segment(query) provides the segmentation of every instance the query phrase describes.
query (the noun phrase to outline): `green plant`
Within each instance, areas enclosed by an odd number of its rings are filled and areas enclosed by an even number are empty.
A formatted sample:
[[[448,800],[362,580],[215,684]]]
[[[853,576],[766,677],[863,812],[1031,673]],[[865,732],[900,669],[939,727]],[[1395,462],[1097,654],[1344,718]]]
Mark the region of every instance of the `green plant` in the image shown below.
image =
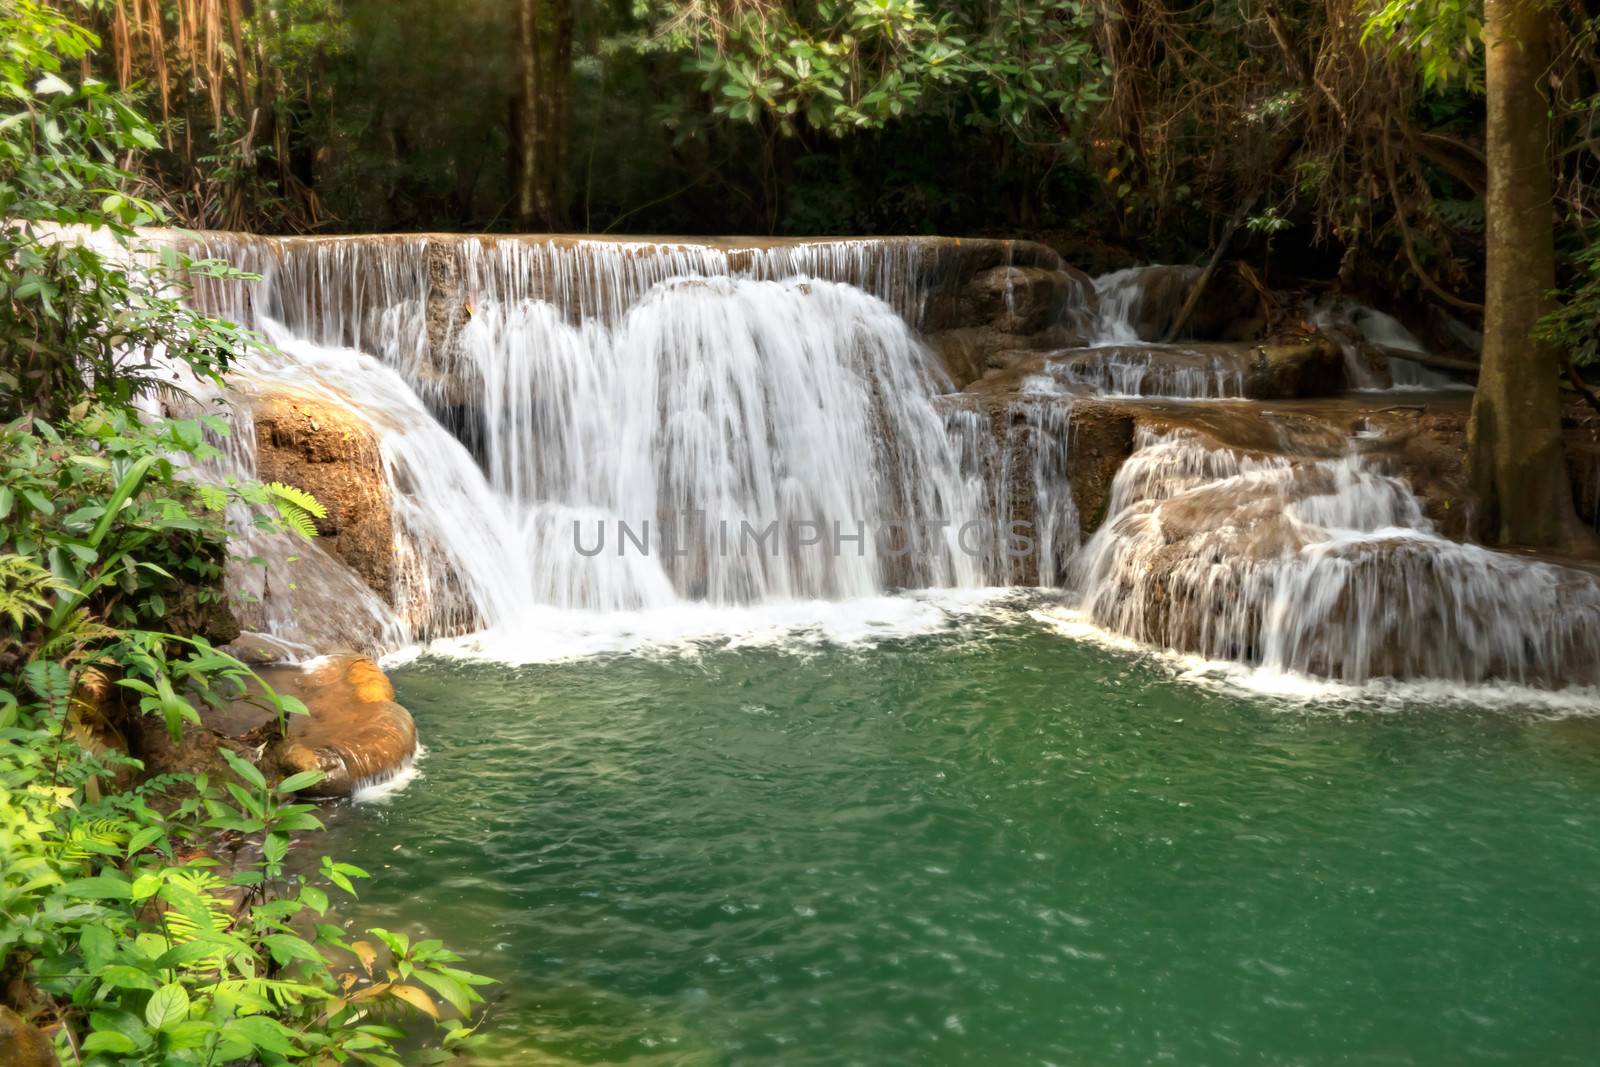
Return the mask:
[[[1585,243],[1571,256],[1572,278],[1568,285],[1554,294],[1557,306],[1540,320],[1536,336],[1561,350],[1576,366],[1600,365],[1600,288],[1600,225],[1587,232]]]
[[[408,1063],[435,1062],[474,1040],[468,1021],[484,983],[437,943],[371,932],[394,956],[388,971],[374,972],[376,951],[325,920],[333,887],[353,896],[360,869],[325,858],[315,872],[290,868],[289,839],[321,829],[314,807],[297,797],[321,772],[272,781],[248,756],[219,742],[226,775],[149,774],[116,740],[115,725],[154,716],[175,740],[202,720],[205,707],[255,694],[284,721],[306,708],[272,688],[210,639],[228,620],[220,581],[228,536],[223,513],[233,503],[282,536],[313,536],[322,505],[291,486],[201,483],[191,473],[216,453],[207,437],[227,430],[215,419],[157,419],[141,413],[133,401],[174,366],[218,380],[233,359],[255,342],[244,330],[189,312],[176,287],[189,272],[211,269],[173,256],[149,264],[128,253],[133,224],[155,215],[117,191],[116,153],[147,146],[152,137],[140,118],[101,86],[66,84],[62,59],[80,59],[94,41],[55,12],[25,0],[0,0],[0,90],[18,110],[0,122],[0,196],[8,212],[0,230],[0,342],[14,357],[1,371],[9,420],[0,426],[0,717],[0,1001],[50,1029],[60,1061],[72,1066],[360,1063],[396,1067],[407,1018],[422,1017],[438,1038],[430,1049],[406,1052]],[[114,235],[120,250],[107,254],[51,230],[67,223]]]

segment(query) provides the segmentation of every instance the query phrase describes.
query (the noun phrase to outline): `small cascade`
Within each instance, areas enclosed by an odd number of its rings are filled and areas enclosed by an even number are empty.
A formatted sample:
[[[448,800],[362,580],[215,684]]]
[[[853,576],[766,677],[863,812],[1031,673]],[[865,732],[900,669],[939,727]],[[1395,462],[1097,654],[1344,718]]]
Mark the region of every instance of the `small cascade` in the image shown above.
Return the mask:
[[[1448,375],[1396,354],[1404,351],[1427,355],[1426,349],[1396,318],[1375,309],[1362,307],[1357,309],[1355,324],[1365,339],[1387,355],[1393,387],[1399,390],[1435,390],[1456,387],[1459,383]]]
[[[993,533],[983,560],[984,582],[995,586],[1030,585],[1059,588],[1067,578],[1068,564],[1081,544],[1080,521],[1071,483],[1071,401],[1038,394],[1010,401],[995,415],[959,398],[946,407],[945,430],[953,446],[967,499],[980,502],[985,530]]]
[[[1335,339],[1344,355],[1348,378],[1353,388],[1367,390],[1391,388],[1398,391],[1434,391],[1462,387],[1460,382],[1446,374],[1404,357],[1405,352],[1427,355],[1427,348],[1394,317],[1365,305],[1342,299],[1332,299],[1313,305],[1309,318],[1322,331]]]
[[[1036,584],[1045,587],[1060,586],[1066,578],[1068,562],[1079,547],[1081,536],[1080,522],[1071,482],[1071,404],[1031,398],[1012,402],[1010,439],[1007,447],[1009,468],[1020,460],[1025,467],[1024,483],[1031,492],[1033,552],[1023,554],[1036,560]],[[1008,471],[1011,481],[1017,474]]]
[[[1147,339],[1141,338],[1136,326],[1144,294],[1143,281],[1149,267],[1131,267],[1111,272],[1093,279],[1098,300],[1098,318],[1089,343],[1094,346],[1138,344]]]
[[[1201,655],[1357,683],[1384,677],[1476,682],[1497,679],[1537,685],[1600,682],[1600,584],[1592,575],[1445,540],[1435,534],[1406,484],[1374,470],[1358,455],[1323,460],[1252,456],[1215,446],[1192,432],[1142,432],[1135,452],[1115,478],[1108,519],[1080,555],[1075,570],[1085,612],[1099,625],[1138,640]]]
[[[1238,354],[1209,352],[1190,347],[1145,345],[1141,347],[1107,347],[1061,355],[1048,361],[1047,367],[1051,374],[1067,384],[1085,386],[1100,395],[1113,398],[1160,397],[1195,399],[1242,397],[1245,390],[1245,366]]]

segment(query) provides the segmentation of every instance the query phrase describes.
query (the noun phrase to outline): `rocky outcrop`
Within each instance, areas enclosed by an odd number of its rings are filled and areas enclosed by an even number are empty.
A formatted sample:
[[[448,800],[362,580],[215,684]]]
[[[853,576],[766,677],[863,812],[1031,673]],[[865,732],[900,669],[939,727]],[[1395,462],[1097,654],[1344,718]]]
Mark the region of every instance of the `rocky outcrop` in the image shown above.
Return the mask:
[[[264,482],[281,482],[311,493],[326,508],[327,516],[316,521],[319,536],[310,542],[289,534],[247,530],[238,538],[227,568],[227,587],[242,631],[294,635],[293,653],[302,659],[319,649],[354,649],[375,654],[396,646],[399,625],[390,606],[396,563],[391,505],[374,432],[358,415],[328,399],[292,392],[275,392],[251,397],[256,443],[256,475]]]
[[[0,1006],[0,1067],[56,1067],[58,1062],[48,1039],[37,1029],[7,1007]]]
[[[1579,519],[1600,530],[1600,416],[1596,416],[1592,410],[1579,404],[1571,404],[1565,414],[1564,431],[1568,472],[1572,482],[1574,501]]]
[[[180,742],[173,743],[163,729],[145,741],[158,766],[228,775],[217,748],[224,745],[261,762],[270,777],[285,777],[308,770],[324,771],[326,779],[306,792],[315,796],[346,796],[364,783],[384,780],[400,772],[416,754],[417,738],[414,722],[406,709],[396,702],[392,684],[372,659],[352,653],[324,656],[302,663],[261,663],[275,655],[271,641],[249,634],[247,640],[227,650],[251,663],[260,679],[278,693],[301,700],[309,714],[287,716],[282,724],[253,679],[244,693],[216,708],[205,709],[200,726],[186,729]]]
[[[947,279],[933,290],[925,324],[926,338],[958,388],[971,384],[1001,362],[1000,355],[1074,346],[1085,343],[1097,303],[1093,282],[1083,273],[1065,265],[1035,266],[1006,263],[974,272],[968,279]]]
[[[1241,341],[1258,338],[1266,324],[1260,294],[1247,282],[1237,266],[1220,268],[1212,274],[1201,297],[1178,332],[1177,339],[1194,340]],[[1142,268],[1128,281],[1140,290],[1131,306],[1132,325],[1140,338],[1147,341],[1163,341],[1172,329],[1190,292],[1199,281],[1202,271],[1197,267],[1181,265],[1164,265]]]
[[[990,355],[979,377],[967,386],[967,391],[989,395],[1029,391],[1047,391],[1084,396],[1111,395],[1187,398],[1295,399],[1336,395],[1345,388],[1343,353],[1336,344],[1319,334],[1300,340],[1262,344],[1235,342],[1187,342],[1173,345],[1133,344],[1061,349],[1040,353],[1007,349]]]
[[[362,785],[392,778],[411,762],[417,748],[417,735],[411,715],[395,701],[395,692],[387,677],[370,658],[352,655],[338,655],[297,666],[265,669],[262,677],[275,688],[304,702],[311,715],[290,718],[287,738],[278,743],[274,754],[287,775],[315,769],[326,773],[324,781],[307,791],[316,796],[346,796]]]
[[[1275,399],[1331,396],[1345,389],[1345,364],[1342,351],[1329,339],[1319,334],[1307,339],[1284,343],[1267,343],[1252,348],[1245,380],[1245,395],[1254,399]]]
[[[1600,583],[1583,570],[1547,565],[1415,532],[1415,506],[1408,491],[1363,464],[1301,456],[1250,456],[1190,430],[1145,436],[1118,481],[1121,509],[1083,550],[1084,610],[1099,624],[1137,640],[1210,658],[1234,660],[1358,683],[1375,678],[1437,678],[1467,682],[1500,679],[1546,686],[1593,683],[1598,676],[1594,650],[1600,646]]]
[[[355,413],[328,400],[299,393],[272,393],[256,398],[253,405],[257,450],[257,469],[260,480],[282,482],[310,492],[327,510],[326,518],[317,520],[318,544],[358,573],[379,596],[389,597],[393,564],[393,519],[376,439],[371,428]]]

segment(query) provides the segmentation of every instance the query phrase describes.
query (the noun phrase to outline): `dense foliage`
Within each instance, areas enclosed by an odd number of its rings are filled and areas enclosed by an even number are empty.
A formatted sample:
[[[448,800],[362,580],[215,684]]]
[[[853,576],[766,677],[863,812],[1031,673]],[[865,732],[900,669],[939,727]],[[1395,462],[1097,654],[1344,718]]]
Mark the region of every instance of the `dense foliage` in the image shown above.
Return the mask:
[[[0,716],[0,1023],[26,1019],[46,1031],[63,1064],[369,1063],[395,1066],[407,1015],[441,1026],[440,1048],[407,1052],[408,1063],[430,1062],[471,1041],[470,1017],[484,982],[439,943],[378,929],[354,940],[330,918],[330,889],[352,894],[361,870],[325,857],[318,866],[289,863],[290,840],[321,828],[313,806],[296,798],[321,772],[272,781],[242,753],[222,745],[223,775],[147,774],[127,740],[145,718],[176,741],[211,707],[250,693],[283,716],[305,712],[210,640],[228,621],[219,581],[228,546],[222,512],[235,502],[286,537],[309,531],[316,501],[283,486],[201,484],[185,473],[215,453],[208,440],[227,428],[214,418],[164,418],[143,402],[155,389],[170,400],[183,382],[217,381],[253,341],[237,327],[192,313],[180,300],[186,278],[225,270],[172,255],[146,261],[132,245],[135,224],[161,221],[157,207],[129,196],[122,161],[156,143],[153,129],[115,93],[71,68],[88,57],[96,38],[31,0],[0,0],[0,200],[6,211],[0,230],[0,402]]]
[[[74,0],[112,44],[98,63],[105,77],[143,95],[162,142],[141,174],[190,225],[273,230],[512,229],[692,233],[986,232],[1053,239],[1081,266],[1100,267],[1105,240],[1146,259],[1197,259],[1220,242],[1270,268],[1433,304],[1475,322],[1483,269],[1482,0],[1211,0],[1193,5],[1131,0],[397,0]],[[1548,4],[1556,47],[1548,79],[1565,282],[1583,292],[1578,258],[1595,223],[1597,89],[1595,20],[1578,5]],[[520,170],[537,167],[538,210],[519,200]]]

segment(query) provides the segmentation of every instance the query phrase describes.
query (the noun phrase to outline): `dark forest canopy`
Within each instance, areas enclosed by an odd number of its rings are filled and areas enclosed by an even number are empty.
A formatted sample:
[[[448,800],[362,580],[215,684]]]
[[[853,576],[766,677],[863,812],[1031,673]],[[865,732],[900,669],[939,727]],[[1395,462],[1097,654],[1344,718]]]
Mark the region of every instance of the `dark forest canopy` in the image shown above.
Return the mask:
[[[1184,4],[1144,0],[362,0],[83,0],[75,4],[111,45],[96,59],[106,77],[136,88],[164,123],[167,147],[155,176],[178,214],[194,225],[286,231],[542,229],[690,233],[1077,232],[1169,256],[1194,255],[1238,215],[1245,242],[1317,249],[1325,271],[1350,252],[1386,264],[1405,259],[1418,283],[1445,303],[1475,303],[1484,195],[1481,5],[1450,0],[1254,0]],[[1567,243],[1592,223],[1597,73],[1594,12],[1553,4],[1552,153]],[[539,186],[535,204],[519,202],[523,172]]]

